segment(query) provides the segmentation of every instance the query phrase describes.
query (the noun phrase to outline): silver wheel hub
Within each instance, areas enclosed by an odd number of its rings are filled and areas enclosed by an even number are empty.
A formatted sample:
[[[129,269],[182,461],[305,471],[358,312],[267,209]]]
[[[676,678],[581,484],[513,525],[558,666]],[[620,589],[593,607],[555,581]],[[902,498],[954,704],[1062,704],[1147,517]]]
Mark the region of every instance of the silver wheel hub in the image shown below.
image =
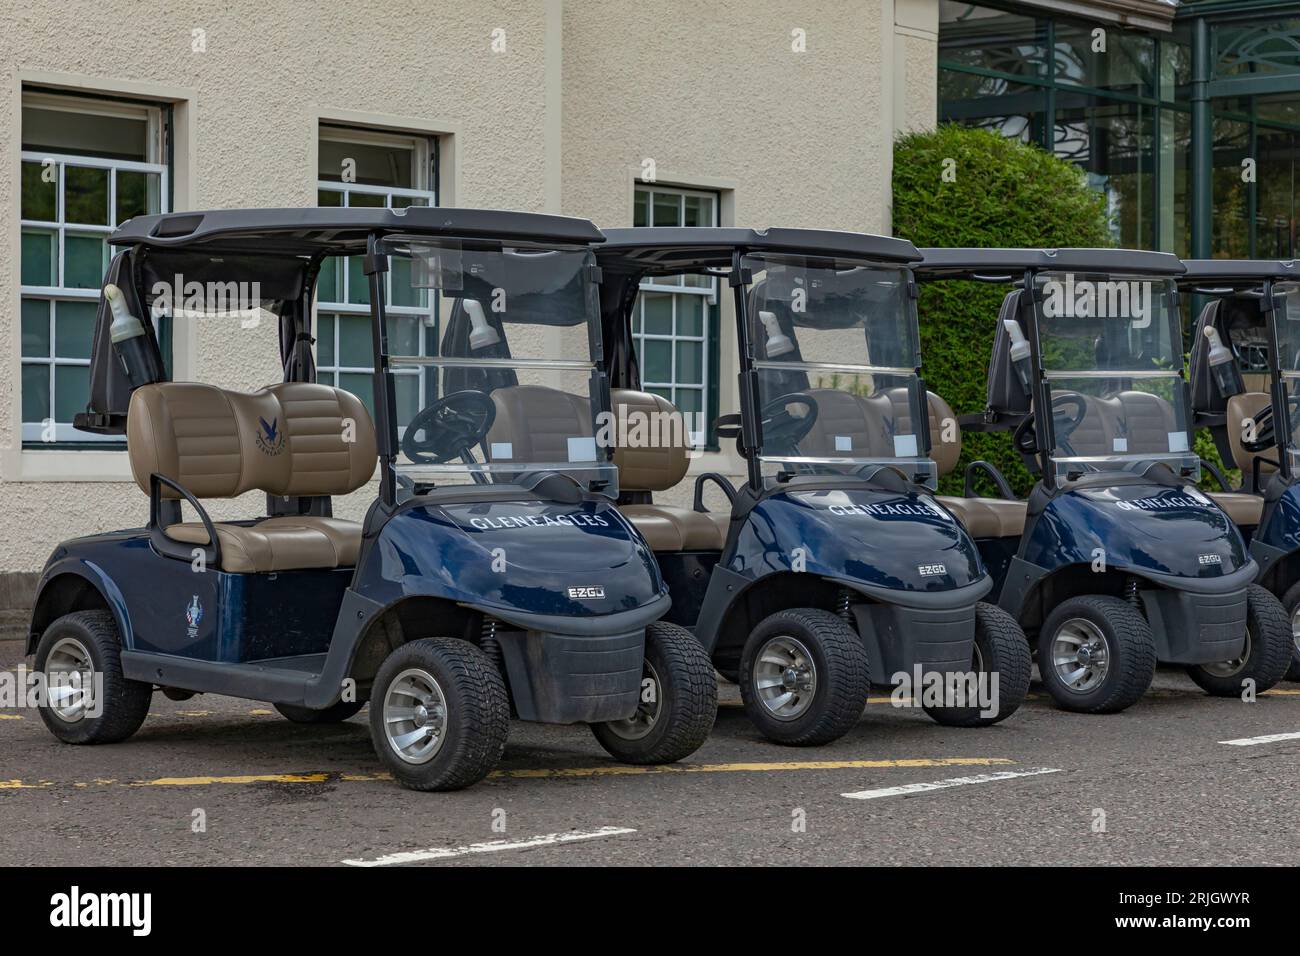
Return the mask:
[[[1239,658],[1224,662],[1218,662],[1202,665],[1202,669],[1213,676],[1228,678],[1232,677],[1243,669],[1252,652],[1253,636],[1248,626],[1246,633],[1245,642],[1242,654]],[[1294,616],[1293,618],[1293,632],[1294,628]]]
[[[644,738],[653,730],[659,720],[662,708],[662,684],[653,665],[647,659],[643,666],[643,675],[636,713],[627,719],[608,722],[606,726],[618,737],[628,740],[634,740]]]
[[[1300,651],[1300,605],[1292,612],[1291,622],[1293,641],[1296,647],[1297,651]]]
[[[1053,670],[1061,684],[1068,690],[1078,693],[1086,693],[1101,685],[1109,672],[1110,656],[1109,644],[1101,630],[1095,623],[1084,618],[1071,618],[1060,624],[1052,640],[1051,651]]]
[[[811,653],[801,641],[789,635],[779,635],[768,640],[759,651],[753,667],[753,687],[758,700],[769,714],[780,720],[794,720],[806,712],[815,698],[818,677]]]
[[[94,670],[93,663],[89,650],[79,639],[68,637],[58,641],[47,656],[44,673],[50,709],[59,719],[74,724],[84,718],[95,706]]]
[[[388,745],[402,761],[413,764],[427,763],[439,752],[445,740],[447,727],[447,707],[445,697],[438,683],[432,674],[420,668],[410,668],[398,674],[390,684],[384,696],[383,715],[385,734]]]

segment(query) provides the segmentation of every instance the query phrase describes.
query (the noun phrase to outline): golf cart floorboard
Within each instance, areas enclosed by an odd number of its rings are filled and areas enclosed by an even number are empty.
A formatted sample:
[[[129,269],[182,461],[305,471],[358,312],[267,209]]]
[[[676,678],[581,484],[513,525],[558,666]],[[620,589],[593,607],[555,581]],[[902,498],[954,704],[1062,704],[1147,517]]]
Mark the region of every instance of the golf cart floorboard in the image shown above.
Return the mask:
[[[199,692],[215,693],[276,703],[303,704],[308,687],[320,679],[325,667],[326,654],[313,654],[243,663],[203,661],[140,651],[123,651],[121,657],[124,676],[130,679]]]

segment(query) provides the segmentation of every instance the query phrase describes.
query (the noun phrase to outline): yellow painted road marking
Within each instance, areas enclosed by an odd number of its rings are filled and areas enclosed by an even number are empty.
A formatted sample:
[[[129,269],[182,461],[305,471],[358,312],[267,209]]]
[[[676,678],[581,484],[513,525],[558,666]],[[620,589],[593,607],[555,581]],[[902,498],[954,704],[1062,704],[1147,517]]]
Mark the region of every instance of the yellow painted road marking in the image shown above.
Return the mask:
[[[534,768],[492,771],[488,779],[549,779],[631,775],[739,772],[743,773],[818,770],[927,768],[938,767],[1015,765],[1014,759],[993,757],[947,757],[943,758],[916,758],[782,762],[746,762],[711,764],[683,764],[656,766],[611,765],[567,768]],[[393,777],[387,773],[348,773],[315,772],[290,774],[262,774],[219,776],[167,777],[150,780],[124,781],[97,778],[93,783],[73,783],[76,788],[117,785],[131,787],[174,787],[276,783],[280,784],[390,781]],[[54,786],[54,782],[25,783],[20,780],[0,781],[0,789],[34,789]]]
[[[12,714],[4,714],[0,713],[0,720],[21,720],[24,718],[20,715]]]
[[[714,764],[679,764],[652,766],[613,765],[577,768],[543,768],[494,771],[489,777],[526,779],[629,775],[818,770],[910,768],[917,767],[976,766],[1009,765],[1015,762],[1007,758],[912,758],[908,759],[847,760],[783,762],[745,762]]]
[[[133,781],[126,785],[135,787],[154,786],[195,786],[218,785],[240,785],[258,783],[322,783],[329,780],[330,775],[322,772],[301,774],[270,774],[219,776],[174,777],[143,781]]]

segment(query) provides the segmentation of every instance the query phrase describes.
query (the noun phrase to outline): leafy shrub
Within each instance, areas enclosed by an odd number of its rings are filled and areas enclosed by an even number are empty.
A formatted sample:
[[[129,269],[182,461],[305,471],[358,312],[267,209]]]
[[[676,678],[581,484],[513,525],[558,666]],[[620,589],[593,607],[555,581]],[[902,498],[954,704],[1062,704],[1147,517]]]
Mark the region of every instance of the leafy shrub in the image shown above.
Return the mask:
[[[1104,195],[1088,187],[1082,170],[1040,149],[986,130],[946,124],[934,131],[907,135],[895,144],[893,182],[893,232],[919,246],[1030,247],[1095,247],[1111,245]],[[1000,304],[1008,288],[1004,284],[944,281],[922,284],[919,306],[924,374],[930,389],[946,398],[958,415],[982,411],[986,402],[987,370]],[[1011,446],[1009,432],[980,433],[965,431],[959,468],[941,482],[943,493],[960,494],[965,463],[981,457],[994,463],[1007,477],[1018,494],[1027,494],[1034,481]],[[997,493],[986,482],[981,493]]]

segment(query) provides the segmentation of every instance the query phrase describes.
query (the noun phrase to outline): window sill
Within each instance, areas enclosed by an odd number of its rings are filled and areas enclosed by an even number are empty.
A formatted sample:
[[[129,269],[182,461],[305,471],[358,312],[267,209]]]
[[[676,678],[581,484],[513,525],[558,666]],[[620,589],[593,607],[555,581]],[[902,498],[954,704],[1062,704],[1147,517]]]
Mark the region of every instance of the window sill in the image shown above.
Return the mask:
[[[124,449],[101,450],[52,448],[43,450],[31,449],[7,449],[0,453],[0,479],[6,482],[35,481],[85,482],[134,482],[127,453]]]

